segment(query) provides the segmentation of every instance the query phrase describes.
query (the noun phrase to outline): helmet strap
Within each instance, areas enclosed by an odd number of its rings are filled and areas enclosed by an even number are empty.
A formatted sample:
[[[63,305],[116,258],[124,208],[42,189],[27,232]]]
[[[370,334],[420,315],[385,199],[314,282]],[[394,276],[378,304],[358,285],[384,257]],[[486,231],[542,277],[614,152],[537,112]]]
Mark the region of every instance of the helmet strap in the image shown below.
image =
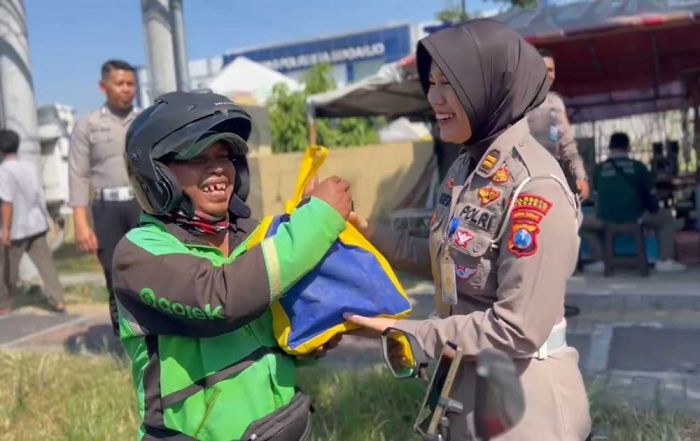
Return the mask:
[[[251,217],[251,211],[247,204],[241,198],[238,194],[234,194],[231,198],[229,205],[229,212],[231,219],[243,218],[243,219]]]
[[[212,216],[200,210],[195,210],[193,214],[189,215],[181,209],[166,216],[168,220],[175,223],[192,234],[200,236],[203,235],[216,235],[223,231],[227,230],[229,226],[229,220],[225,217],[220,217]]]

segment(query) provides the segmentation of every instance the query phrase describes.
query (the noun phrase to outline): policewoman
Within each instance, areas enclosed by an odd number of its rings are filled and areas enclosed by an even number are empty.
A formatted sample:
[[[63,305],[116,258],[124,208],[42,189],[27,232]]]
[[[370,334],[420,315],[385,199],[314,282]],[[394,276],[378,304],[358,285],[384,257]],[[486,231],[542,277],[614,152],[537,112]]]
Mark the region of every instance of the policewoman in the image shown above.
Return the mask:
[[[437,32],[418,42],[417,63],[422,87],[434,111],[442,140],[465,145],[441,186],[428,241],[370,226],[364,231],[395,266],[419,272],[429,266],[436,286],[435,303],[439,318],[419,321],[349,316],[348,320],[380,332],[391,326],[412,333],[429,356],[437,358],[444,343],[449,340],[464,348],[465,358],[453,388],[453,397],[464,403],[463,413],[449,417],[451,440],[474,440],[473,413],[476,356],[484,349],[497,348],[513,358],[525,393],[525,415],[516,426],[496,439],[500,441],[584,441],[590,430],[589,407],[576,350],[565,343],[564,299],[567,279],[575,268],[578,250],[579,209],[556,160],[531,136],[525,114],[542,103],[550,87],[542,57],[512,29],[493,20],[476,20]]]

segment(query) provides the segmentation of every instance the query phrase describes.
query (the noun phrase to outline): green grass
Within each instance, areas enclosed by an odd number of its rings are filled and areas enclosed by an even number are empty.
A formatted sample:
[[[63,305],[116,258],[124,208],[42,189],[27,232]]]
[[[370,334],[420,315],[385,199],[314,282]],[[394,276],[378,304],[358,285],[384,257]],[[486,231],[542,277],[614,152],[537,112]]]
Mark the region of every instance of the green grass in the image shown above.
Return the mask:
[[[70,242],[64,242],[53,254],[56,266],[59,273],[71,273],[94,272],[103,273],[102,269],[96,255],[88,254],[78,251],[74,243]]]
[[[128,368],[122,361],[113,358],[50,354],[0,353],[0,435],[0,441],[23,441],[46,440],[53,441],[124,440],[133,439],[138,422]],[[410,427],[421,397],[423,385],[419,382],[395,381],[382,369],[368,369],[357,371],[335,371],[322,364],[300,369],[300,386],[313,396],[316,410],[314,417],[314,441],[412,441],[417,439],[411,432]],[[625,408],[615,408],[602,405],[592,396],[594,426],[610,428],[610,441],[687,441],[700,439],[699,423],[682,415],[658,412],[640,412]]]
[[[64,300],[67,305],[84,304],[106,304],[108,300],[108,293],[105,285],[85,284],[79,285],[72,285],[63,287]],[[41,308],[45,308],[49,307],[47,299],[43,295],[39,286],[34,285],[27,288],[23,288],[17,289],[13,302],[13,308],[19,308],[25,306],[37,306]]]

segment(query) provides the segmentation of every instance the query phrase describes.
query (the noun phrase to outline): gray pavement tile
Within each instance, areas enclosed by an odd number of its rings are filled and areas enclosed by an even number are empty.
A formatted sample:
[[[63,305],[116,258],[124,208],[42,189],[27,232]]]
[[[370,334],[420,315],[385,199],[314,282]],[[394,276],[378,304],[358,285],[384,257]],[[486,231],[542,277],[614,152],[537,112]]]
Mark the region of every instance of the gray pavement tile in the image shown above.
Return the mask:
[[[700,370],[700,351],[694,350],[700,340],[700,328],[690,329],[641,326],[614,327],[608,358],[608,368],[617,370],[692,373]]]
[[[685,384],[686,395],[689,400],[695,401],[700,404],[700,377],[686,379]]]
[[[669,378],[659,381],[658,394],[663,407],[675,406],[686,399],[686,395],[685,380],[682,378]]]

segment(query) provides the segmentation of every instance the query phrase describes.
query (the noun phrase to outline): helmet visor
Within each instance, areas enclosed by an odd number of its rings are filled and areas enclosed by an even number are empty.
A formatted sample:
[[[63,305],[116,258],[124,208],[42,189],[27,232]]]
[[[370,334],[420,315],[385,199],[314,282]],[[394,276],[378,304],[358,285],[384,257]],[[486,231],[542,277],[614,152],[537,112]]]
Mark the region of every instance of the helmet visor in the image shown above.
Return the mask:
[[[176,153],[172,158],[177,161],[187,161],[196,157],[209,147],[218,142],[223,142],[228,145],[230,151],[233,156],[245,156],[248,150],[247,143],[239,136],[230,132],[206,132],[199,140],[188,147]]]

